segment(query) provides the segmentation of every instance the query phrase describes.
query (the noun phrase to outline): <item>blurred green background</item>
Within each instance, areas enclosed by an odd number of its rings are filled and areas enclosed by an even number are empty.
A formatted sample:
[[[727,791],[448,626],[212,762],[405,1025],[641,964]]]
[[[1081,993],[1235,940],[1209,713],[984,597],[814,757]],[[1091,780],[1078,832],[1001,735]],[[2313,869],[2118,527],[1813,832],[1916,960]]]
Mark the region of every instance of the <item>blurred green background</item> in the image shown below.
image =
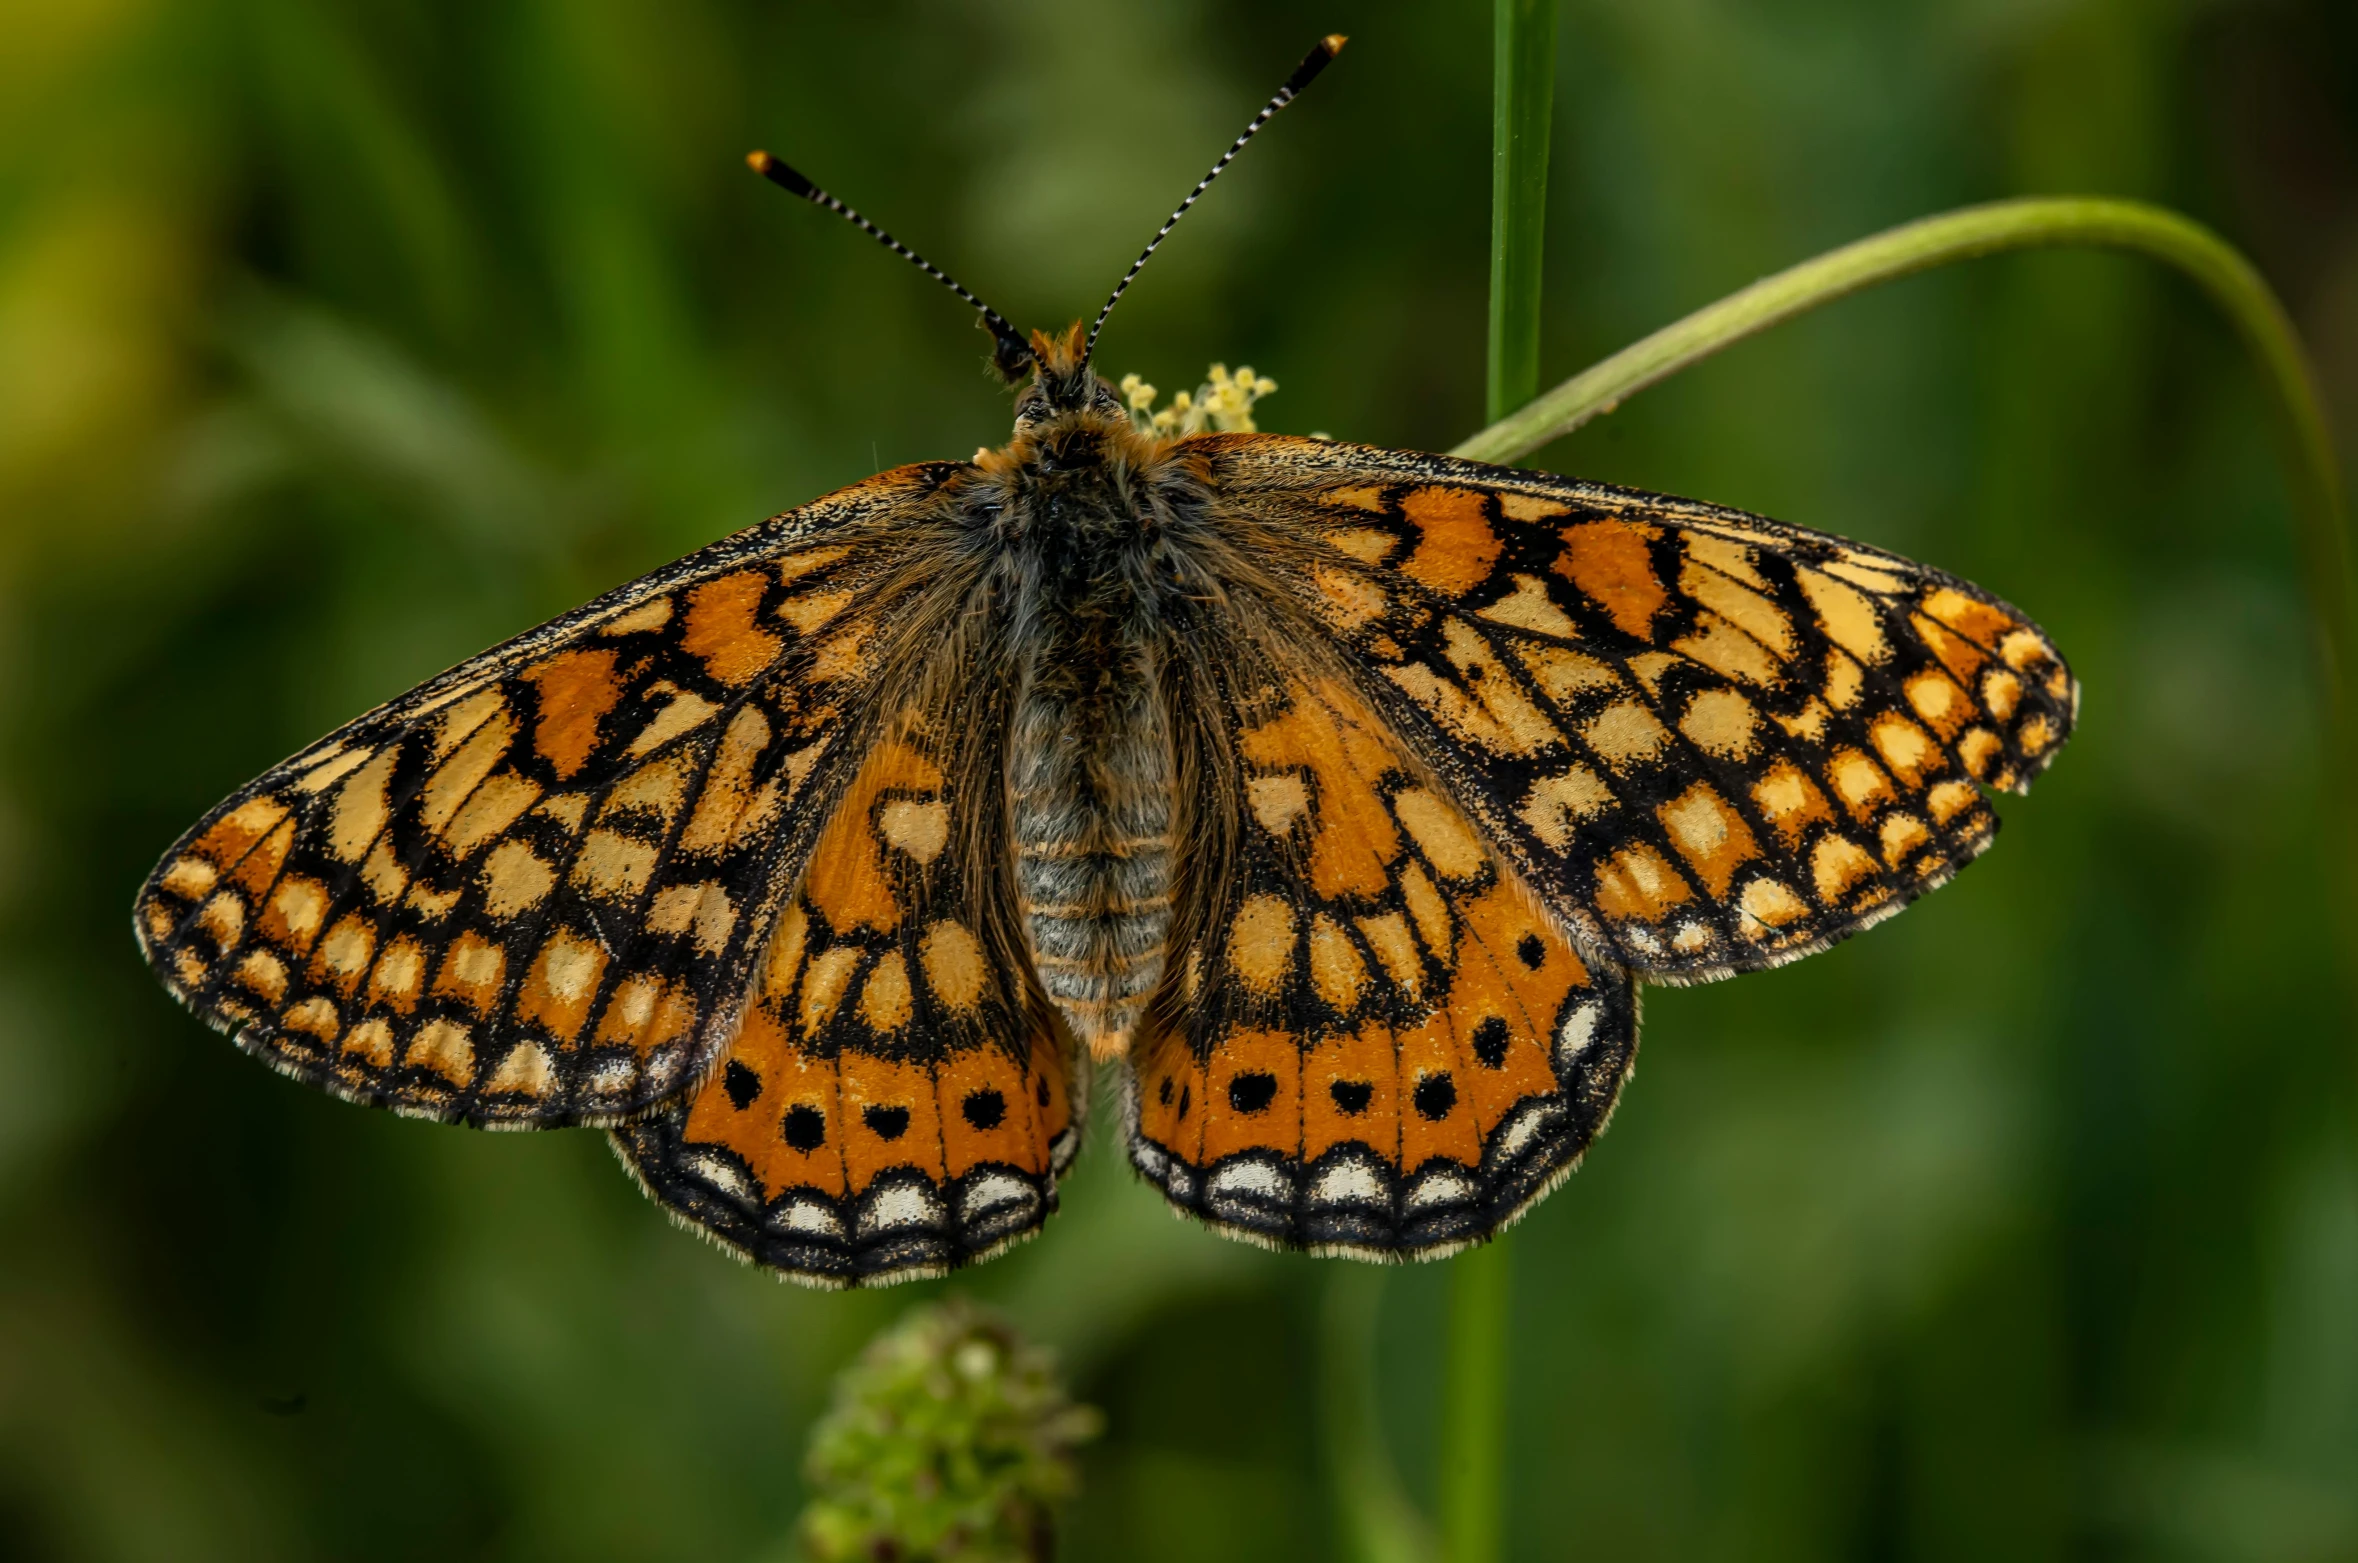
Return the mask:
[[[961,305],[842,226],[746,174],[748,147],[783,153],[1028,325],[1089,313],[1163,213],[1320,32],[1355,41],[1167,245],[1108,330],[1101,364],[1177,388],[1219,357],[1278,379],[1263,426],[1443,449],[1481,421],[1490,7],[1348,0],[875,0],[859,7],[722,0],[9,0],[0,6],[0,1553],[55,1559],[755,1559],[785,1556],[804,1435],[836,1366],[930,1286],[847,1298],[785,1288],[668,1226],[591,1134],[480,1136],[345,1107],[271,1076],[173,1007],[137,962],[127,906],[152,858],[214,799],[330,726],[451,662],[702,542],[886,465],[998,443],[1009,419]],[[2328,774],[2283,485],[2252,376],[2223,325],[2174,277],[2117,255],[1988,260],[1845,303],[1690,373],[1536,458],[1540,465],[1737,504],[1899,549],[1981,581],[2040,617],[2085,681],[2083,730],[1989,858],[1908,916],[1796,968],[1651,999],[1639,1075],[1593,1160],[1516,1237],[1509,1547],[1517,1559],[2358,1558],[2358,1129],[2344,883],[2325,845],[2351,781]],[[2009,193],[2101,191],[2175,203],[2243,244],[2286,294],[2353,440],[2358,402],[2358,13],[2341,0],[1564,0],[1548,264],[1548,380],[1766,271],[1924,211]],[[1109,1421],[1066,1535],[1071,1558],[1338,1557],[1317,1368],[1331,1319],[1375,1298],[1381,1422],[1413,1490],[1429,1503],[1444,1271],[1371,1272],[1231,1245],[1173,1221],[1126,1171],[1107,1114],[1045,1237],[959,1281],[1051,1345]]]

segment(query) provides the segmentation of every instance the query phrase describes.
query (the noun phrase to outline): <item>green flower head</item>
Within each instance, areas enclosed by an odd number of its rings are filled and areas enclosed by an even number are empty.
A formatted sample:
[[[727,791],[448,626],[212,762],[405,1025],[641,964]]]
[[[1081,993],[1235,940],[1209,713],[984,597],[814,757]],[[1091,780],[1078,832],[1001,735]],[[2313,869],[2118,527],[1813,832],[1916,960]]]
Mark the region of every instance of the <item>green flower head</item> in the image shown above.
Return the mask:
[[[1098,1412],[1068,1400],[1044,1352],[1021,1339],[1004,1321],[960,1300],[916,1310],[874,1340],[838,1380],[833,1405],[814,1430],[807,1468],[814,1496],[802,1516],[802,1539],[814,1559],[907,1563],[956,1560],[960,1563],[1015,1563],[1047,1557],[1054,1510],[1078,1490],[1074,1450],[1101,1430]]]

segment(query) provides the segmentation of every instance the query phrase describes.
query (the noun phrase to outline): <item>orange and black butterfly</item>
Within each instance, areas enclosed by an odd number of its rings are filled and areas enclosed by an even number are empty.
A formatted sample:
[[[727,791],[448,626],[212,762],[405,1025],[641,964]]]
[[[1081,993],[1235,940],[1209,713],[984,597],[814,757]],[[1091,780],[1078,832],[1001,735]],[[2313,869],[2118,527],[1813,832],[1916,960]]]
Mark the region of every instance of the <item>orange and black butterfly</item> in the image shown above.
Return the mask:
[[[1697,982],[1793,960],[1897,911],[1985,848],[1998,825],[1983,788],[2023,790],[2070,733],[2077,691],[2062,658],[2026,616],[1969,584],[1886,553],[1719,507],[1464,460],[1253,432],[1159,432],[1089,368],[1097,331],[1024,337],[961,288],[995,336],[997,369],[1023,386],[1005,448],[887,472],[735,535],[457,667],[290,758],[218,807],[167,854],[137,900],[137,936],[171,991],[272,1066],[352,1100],[474,1126],[603,1125],[653,1197],[727,1246],[800,1281],[849,1286],[941,1273],[1036,1231],[1076,1144],[1093,1063],[1118,1075],[1131,1160],[1176,1207],[1227,1233],[1272,1245],[1383,1259],[1443,1255],[1497,1232],[1561,1179],[1605,1123],[1635,1053],[1638,981]],[[1314,50],[1212,173],[1335,55],[1337,37]],[[885,236],[779,161],[755,155],[764,174]]]

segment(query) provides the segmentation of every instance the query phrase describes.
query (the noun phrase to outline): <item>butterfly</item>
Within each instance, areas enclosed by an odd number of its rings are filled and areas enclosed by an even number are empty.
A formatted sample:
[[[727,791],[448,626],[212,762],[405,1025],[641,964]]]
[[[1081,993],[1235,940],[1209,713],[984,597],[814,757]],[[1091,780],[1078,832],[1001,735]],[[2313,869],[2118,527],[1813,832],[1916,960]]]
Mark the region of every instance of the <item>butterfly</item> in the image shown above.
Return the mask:
[[[1076,1147],[1095,1069],[1116,1077],[1131,1162],[1178,1209],[1227,1234],[1274,1246],[1379,1259],[1443,1256],[1496,1233],[1563,1179],[1605,1124],[1635,1057],[1638,982],[1697,983],[1798,958],[1894,913],[1983,850],[1999,824],[1984,789],[2024,790],[2070,734],[2078,691],[2063,658],[2027,616],[1968,583],[1882,551],[1708,504],[1459,459],[1252,431],[1158,427],[1090,368],[1098,332],[1151,245],[1086,332],[1019,335],[994,310],[785,164],[755,153],[758,171],[873,233],[975,306],[1017,400],[1006,447],[887,471],[721,541],[480,655],[339,729],[222,802],[164,856],[134,908],[141,948],[170,991],[269,1065],[349,1100],[476,1127],[603,1126],[649,1195],[725,1247],[799,1281],[838,1287],[944,1273],[1038,1230]],[[1342,46],[1315,49],[1155,238]]]

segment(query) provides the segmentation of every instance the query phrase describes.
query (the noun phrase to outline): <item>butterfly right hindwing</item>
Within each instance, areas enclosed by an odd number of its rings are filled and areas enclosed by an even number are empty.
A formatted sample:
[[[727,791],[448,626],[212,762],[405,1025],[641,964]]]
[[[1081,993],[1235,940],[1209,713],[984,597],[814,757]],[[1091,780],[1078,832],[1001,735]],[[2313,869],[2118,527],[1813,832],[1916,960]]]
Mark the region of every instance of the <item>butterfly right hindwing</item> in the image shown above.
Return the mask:
[[[1616,965],[1577,952],[1458,807],[1431,786],[1390,727],[1337,670],[1279,642],[1255,646],[1211,612],[1184,637],[1210,696],[1197,704],[1196,741],[1210,751],[1191,769],[1207,781],[1182,859],[1180,937],[1157,1015],[1136,1055],[1129,1113],[1132,1159],[1176,1207],[1250,1241],[1372,1258],[1435,1257],[1490,1235],[1555,1185],[1604,1125],[1635,1054],[1634,984]]]

